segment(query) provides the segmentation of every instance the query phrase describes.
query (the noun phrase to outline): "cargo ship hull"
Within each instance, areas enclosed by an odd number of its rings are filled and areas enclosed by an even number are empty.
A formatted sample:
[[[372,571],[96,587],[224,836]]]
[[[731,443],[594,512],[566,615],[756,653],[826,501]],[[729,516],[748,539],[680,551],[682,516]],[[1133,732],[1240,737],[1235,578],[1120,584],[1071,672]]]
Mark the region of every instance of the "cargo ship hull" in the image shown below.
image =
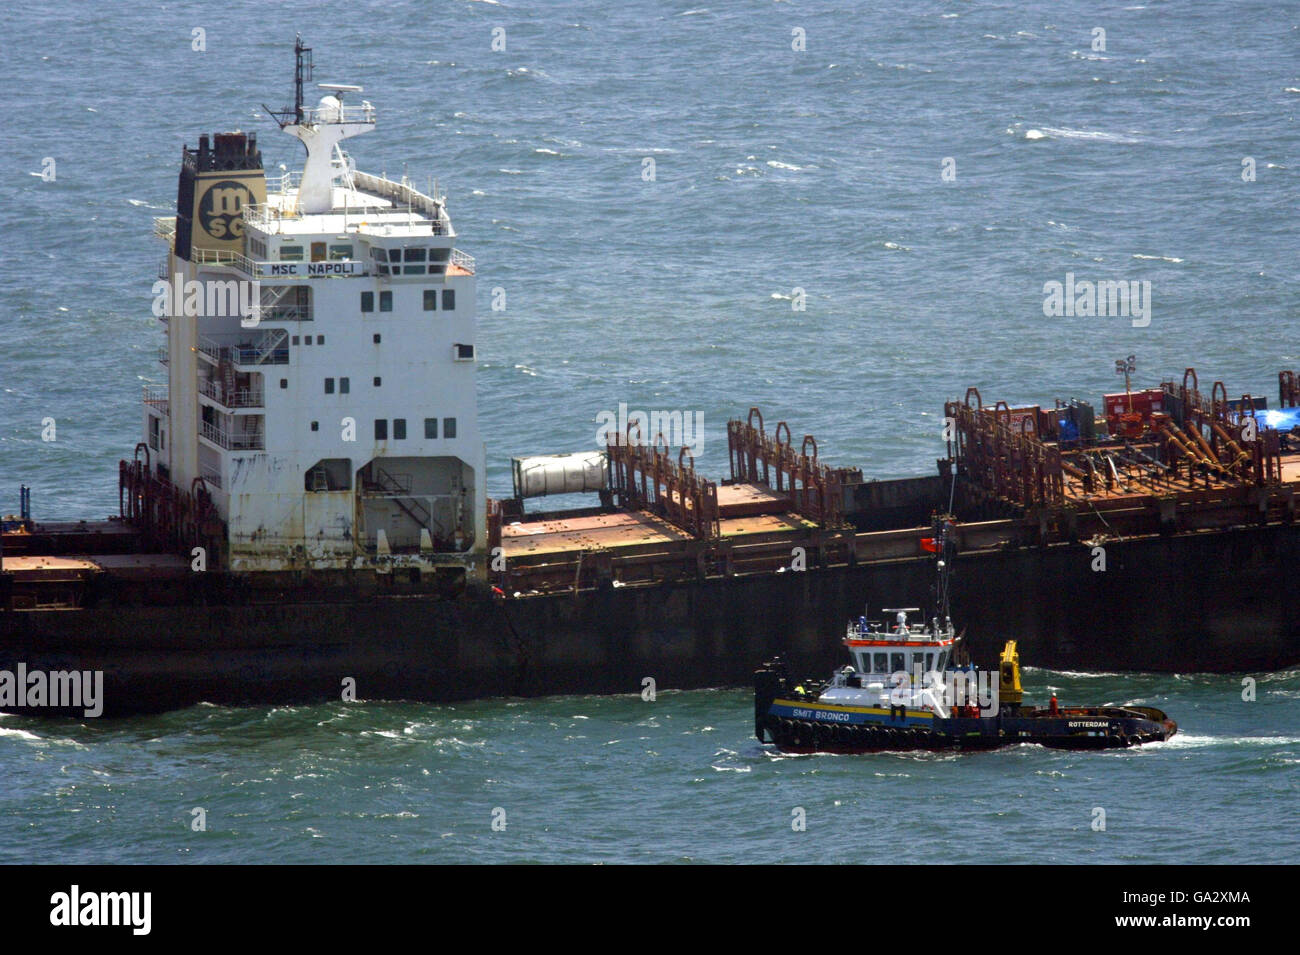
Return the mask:
[[[104,673],[104,706],[109,715],[157,711],[195,704],[289,704],[341,700],[351,679],[356,698],[445,702],[485,697],[591,693],[641,693],[649,677],[657,690],[747,685],[758,660],[784,654],[795,674],[824,672],[841,660],[840,627],[867,602],[905,593],[924,600],[932,583],[929,560],[919,557],[778,573],[741,574],[640,586],[609,586],[516,597],[473,586],[456,596],[381,591],[363,581],[326,588],[234,593],[215,575],[194,575],[187,591],[178,582],[170,605],[144,605],[146,592],[105,584],[90,607],[0,611],[0,670],[96,670]],[[1093,571],[1092,549],[1084,543],[966,551],[952,583],[974,657],[989,659],[1007,639],[1016,639],[1035,665],[1053,669],[1245,672],[1274,670],[1300,662],[1300,611],[1289,595],[1288,572],[1300,558],[1300,527],[1280,524],[1109,543],[1107,570]]]

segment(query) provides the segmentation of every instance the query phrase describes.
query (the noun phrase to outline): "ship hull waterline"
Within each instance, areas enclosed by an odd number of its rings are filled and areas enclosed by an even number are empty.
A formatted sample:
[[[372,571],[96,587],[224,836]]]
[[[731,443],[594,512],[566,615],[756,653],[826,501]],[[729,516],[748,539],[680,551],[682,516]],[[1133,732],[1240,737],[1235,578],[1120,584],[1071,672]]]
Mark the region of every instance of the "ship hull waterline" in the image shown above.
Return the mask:
[[[935,719],[927,726],[891,726],[883,724],[835,724],[768,715],[758,721],[760,741],[773,743],[780,752],[790,754],[822,753],[848,755],[881,752],[934,751],[986,751],[1020,744],[1034,744],[1056,749],[1092,751],[1118,749],[1166,741],[1177,732],[1177,724],[1160,713],[1159,718],[1105,717],[1081,709],[1054,717],[1045,715]]]
[[[640,693],[647,677],[661,690],[749,685],[757,662],[781,654],[796,673],[824,673],[842,661],[842,620],[862,611],[863,600],[901,594],[924,601],[931,581],[931,561],[921,558],[873,564],[507,598],[477,587],[454,599],[410,596],[312,602],[285,597],[268,603],[125,606],[0,612],[0,669],[102,670],[107,713],[155,712],[199,703],[276,705],[340,700],[344,679],[352,679],[358,699],[442,702],[506,696]],[[1093,573],[1086,545],[966,554],[953,582],[975,658],[989,658],[1010,638],[1041,668],[1078,671],[1263,672],[1300,662],[1300,603],[1289,599],[1282,569],[1300,563],[1300,529],[1289,525],[1212,534],[1111,543],[1109,571]]]

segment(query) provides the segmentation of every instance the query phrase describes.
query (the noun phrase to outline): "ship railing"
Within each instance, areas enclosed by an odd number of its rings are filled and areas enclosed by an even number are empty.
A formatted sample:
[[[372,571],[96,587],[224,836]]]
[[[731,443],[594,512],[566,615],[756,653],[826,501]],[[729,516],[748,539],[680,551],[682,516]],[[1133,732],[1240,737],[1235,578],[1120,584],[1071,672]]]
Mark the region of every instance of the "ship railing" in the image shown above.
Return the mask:
[[[434,234],[449,234],[449,223],[446,219],[443,204],[437,199],[422,193],[406,182],[395,182],[384,177],[353,170],[352,177],[356,190],[387,200],[392,204],[392,211],[410,210],[421,214],[434,224]]]
[[[164,416],[169,415],[169,393],[167,387],[146,384],[143,388],[143,402],[148,405],[160,411]]]
[[[201,422],[201,436],[205,439],[226,450],[260,450],[265,448],[265,437],[263,431],[228,431],[210,422]]]
[[[169,355],[169,351],[167,346],[160,346],[157,351],[157,358],[160,363],[165,366],[169,365],[170,356]]]
[[[228,391],[222,387],[220,383],[210,378],[199,382],[199,392],[224,407],[232,409],[241,408],[261,408],[264,404],[264,397],[263,390],[259,388],[236,389]]]
[[[283,329],[267,329],[249,345],[241,344],[235,346],[235,364],[240,365],[283,364],[288,363],[288,331]]]
[[[422,223],[427,223],[434,235],[453,235],[452,228],[441,201],[420,192],[404,182],[397,182],[351,169],[335,163],[335,178],[340,181],[346,192],[343,208],[333,210],[350,216],[407,212],[418,216]],[[276,203],[267,202],[246,205],[240,210],[245,223],[271,233],[279,232],[280,222],[302,219],[296,202]],[[268,195],[293,196],[291,183],[300,182],[300,173],[292,180],[280,176],[275,190],[268,181]]]
[[[235,268],[251,276],[257,276],[257,264],[240,252],[194,248],[190,252],[190,261],[196,264],[226,266]],[[169,277],[163,274],[163,278]]]
[[[450,264],[457,266],[471,274],[475,274],[476,264],[474,257],[457,249],[453,249],[450,258]]]
[[[307,108],[303,109],[304,123],[312,124],[375,123],[375,109],[368,100],[359,105],[330,107],[322,108]]]
[[[302,170],[286,171],[278,176],[266,177],[266,183],[267,193],[284,195],[300,186],[302,178]],[[245,210],[245,219],[248,214]],[[246,210],[253,207],[245,207]]]
[[[154,233],[156,237],[160,238],[169,243],[174,242],[176,231],[176,217],[154,217],[153,221],[154,225]]]
[[[250,327],[265,322],[289,321],[298,322],[313,320],[312,308],[308,306],[294,305],[268,305],[253,305],[248,315],[244,321]]]
[[[197,337],[196,350],[215,362],[228,359],[238,366],[250,366],[287,364],[289,360],[288,333],[286,329],[268,329],[250,339],[247,335],[225,343],[203,336]]]
[[[219,362],[222,357],[223,346],[214,340],[204,336],[198,336],[196,343],[196,348],[198,352],[208,357],[215,362]]]
[[[245,223],[263,228],[264,232],[282,220],[300,219],[300,215],[294,207],[283,208],[279,205],[267,202],[242,206],[241,215]]]
[[[220,469],[205,465],[201,467],[200,472],[201,476],[206,483],[211,486],[219,489],[223,488],[222,477]]]

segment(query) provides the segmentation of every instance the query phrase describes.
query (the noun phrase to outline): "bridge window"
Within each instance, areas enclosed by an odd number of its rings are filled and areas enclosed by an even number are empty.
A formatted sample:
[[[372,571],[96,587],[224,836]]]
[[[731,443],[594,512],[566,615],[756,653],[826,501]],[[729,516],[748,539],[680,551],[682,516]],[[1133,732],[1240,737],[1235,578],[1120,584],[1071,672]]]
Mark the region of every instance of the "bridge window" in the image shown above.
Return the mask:
[[[279,252],[279,257],[281,261],[303,261],[303,247],[300,245],[281,245]]]
[[[906,654],[902,653],[891,653],[890,658],[891,668],[891,672],[906,671]]]
[[[443,429],[444,437],[448,439],[454,439],[456,436],[456,418],[452,417],[443,418]]]
[[[393,436],[395,440],[402,440],[406,439],[406,420],[399,418],[393,420]]]
[[[311,262],[320,262],[326,260],[327,248],[326,242],[313,242],[311,245]]]
[[[417,265],[406,264],[404,268],[404,274],[425,274],[425,267],[422,263],[424,263],[426,259],[427,250],[423,247],[413,247],[405,249],[404,257],[407,263],[421,263]]]
[[[353,246],[349,244],[331,244],[329,247],[329,258],[336,261],[341,260],[348,260],[352,258],[353,254]]]
[[[442,292],[442,310],[446,311],[455,310],[455,291],[449,289]]]
[[[888,673],[888,654],[883,652],[878,652],[874,654],[874,672],[879,673]]]
[[[429,311],[434,311],[437,307],[437,290],[425,290],[423,293],[423,309]]]
[[[374,312],[374,293],[371,291],[365,291],[361,293],[361,312],[366,313]]]
[[[392,291],[380,291],[380,312],[392,312]]]
[[[432,440],[438,438],[438,418],[424,418],[424,434],[426,439]]]

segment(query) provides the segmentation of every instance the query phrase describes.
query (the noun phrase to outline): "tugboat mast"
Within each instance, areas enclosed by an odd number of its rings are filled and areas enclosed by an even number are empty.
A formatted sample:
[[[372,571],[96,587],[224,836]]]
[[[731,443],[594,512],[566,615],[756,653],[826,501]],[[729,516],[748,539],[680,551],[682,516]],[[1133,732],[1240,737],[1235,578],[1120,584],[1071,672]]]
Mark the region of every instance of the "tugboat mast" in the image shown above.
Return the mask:
[[[933,535],[928,545],[936,555],[935,616],[933,620],[934,633],[938,634],[950,627],[950,580],[951,568],[949,558],[949,541],[948,532],[950,515],[936,515]]]

